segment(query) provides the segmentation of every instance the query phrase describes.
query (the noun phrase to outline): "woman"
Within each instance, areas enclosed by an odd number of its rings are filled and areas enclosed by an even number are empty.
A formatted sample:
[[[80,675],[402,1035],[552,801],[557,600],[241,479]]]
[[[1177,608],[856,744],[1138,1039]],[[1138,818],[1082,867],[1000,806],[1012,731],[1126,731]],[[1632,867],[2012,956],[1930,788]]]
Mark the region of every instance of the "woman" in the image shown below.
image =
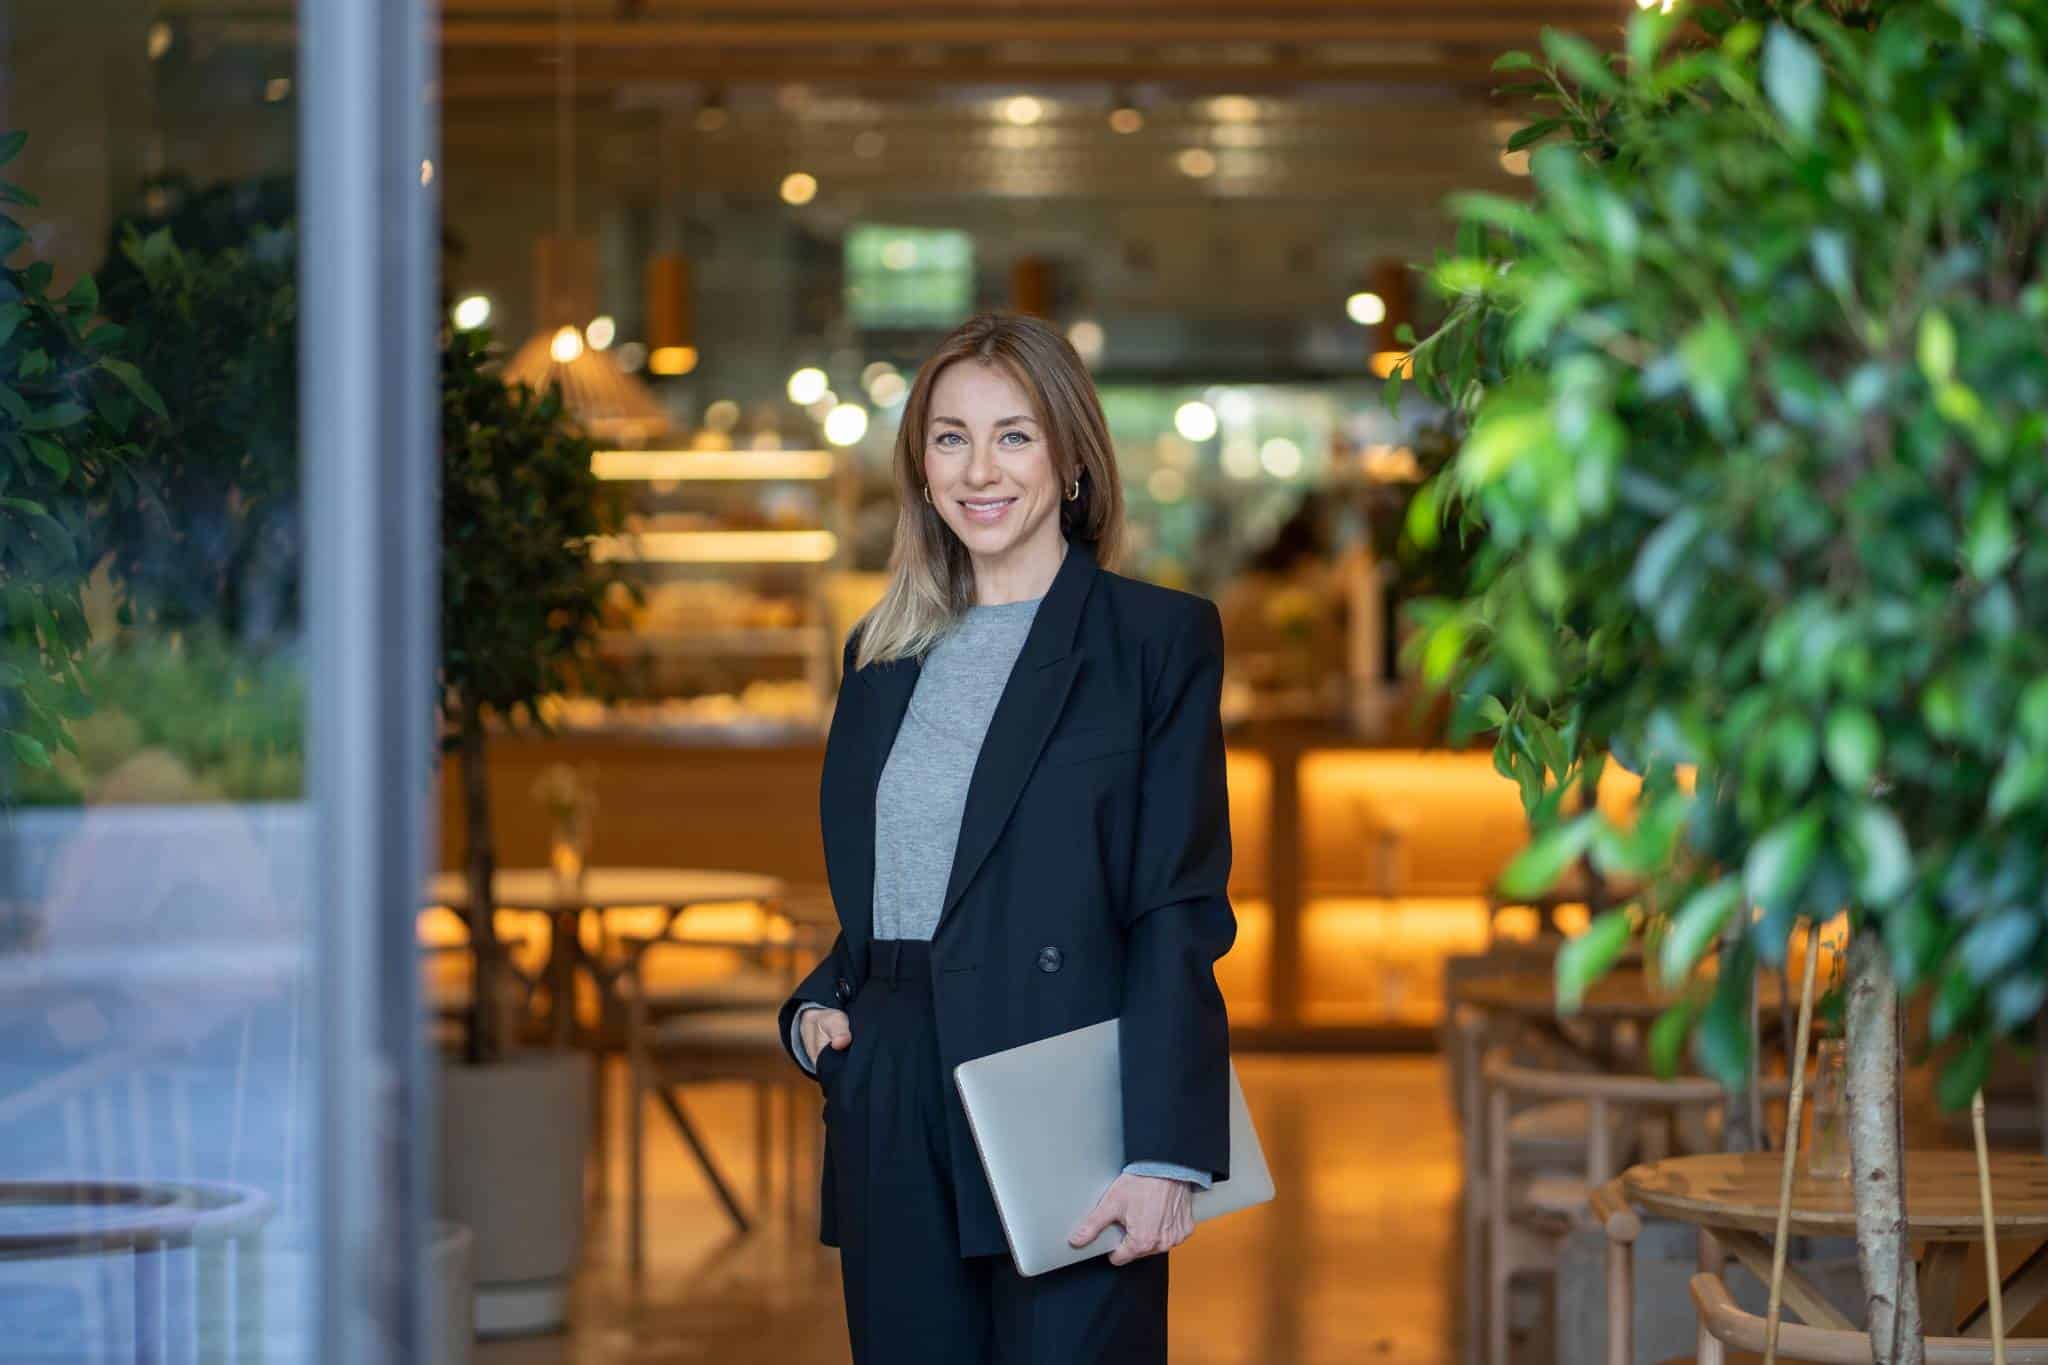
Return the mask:
[[[828,876],[843,932],[781,1012],[782,1033],[797,1063],[817,1076],[825,1096],[826,1146],[821,1238],[841,1248],[846,1309],[856,1365],[1086,1365],[1166,1360],[1167,1252],[1190,1234],[1192,1189],[1227,1177],[1228,1030],[1212,967],[1236,935],[1226,889],[1230,852],[1219,700],[1223,659],[1220,616],[1207,600],[1109,573],[1122,537],[1122,496],[1100,403],[1079,357],[1053,327],[1023,316],[983,315],[955,330],[922,369],[909,393],[893,462],[901,505],[887,591],[851,632],[824,761],[820,808]],[[1018,1276],[950,1075],[958,1063],[1119,1016],[1126,1169],[1072,1236],[1081,1247],[1115,1223],[1122,1239],[1111,1254],[1032,1278]]]

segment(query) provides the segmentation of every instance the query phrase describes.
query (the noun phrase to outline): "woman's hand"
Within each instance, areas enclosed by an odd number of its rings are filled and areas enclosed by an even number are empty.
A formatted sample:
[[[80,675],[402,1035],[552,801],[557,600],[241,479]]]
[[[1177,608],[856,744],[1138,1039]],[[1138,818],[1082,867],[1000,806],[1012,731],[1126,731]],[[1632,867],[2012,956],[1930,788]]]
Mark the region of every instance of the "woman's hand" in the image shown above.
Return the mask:
[[[1191,1185],[1183,1180],[1126,1173],[1119,1176],[1087,1217],[1070,1236],[1070,1244],[1078,1248],[1089,1244],[1112,1222],[1123,1226],[1123,1238],[1107,1259],[1119,1267],[1145,1256],[1165,1253],[1185,1241],[1193,1230]]]
[[[851,1046],[852,1034],[848,1015],[841,1010],[829,1008],[804,1010],[799,1023],[799,1031],[813,1070],[824,1048],[828,1046],[842,1051]]]

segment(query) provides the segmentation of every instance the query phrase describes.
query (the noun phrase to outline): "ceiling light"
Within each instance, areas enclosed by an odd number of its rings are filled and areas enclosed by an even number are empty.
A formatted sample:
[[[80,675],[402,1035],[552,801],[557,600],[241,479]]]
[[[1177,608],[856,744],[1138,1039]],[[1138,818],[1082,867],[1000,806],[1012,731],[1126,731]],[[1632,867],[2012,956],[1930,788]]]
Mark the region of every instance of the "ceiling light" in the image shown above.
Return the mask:
[[[1035,124],[1043,117],[1044,107],[1040,100],[1030,95],[1018,95],[1006,101],[1002,107],[1002,117],[1011,124],[1021,126]]]
[[[1258,449],[1248,437],[1233,437],[1224,444],[1221,456],[1221,464],[1225,473],[1235,479],[1246,480],[1255,478],[1259,472],[1260,464]]]
[[[1186,490],[1186,479],[1179,469],[1164,467],[1153,470],[1147,480],[1147,491],[1154,500],[1160,502],[1175,502],[1182,498]]]
[[[908,391],[908,384],[900,374],[892,371],[877,378],[869,388],[870,397],[880,407],[891,407],[902,401]]]
[[[649,358],[648,349],[643,342],[630,341],[619,344],[614,354],[615,360],[622,369],[632,373],[646,366]]]
[[[888,361],[874,361],[862,368],[861,375],[861,384],[871,391],[874,384],[882,375],[896,373],[895,366]]]
[[[695,119],[695,126],[699,131],[708,133],[717,132],[726,126],[728,119],[727,111],[720,105],[708,104],[698,110]]]
[[[1374,326],[1384,321],[1386,314],[1385,300],[1379,295],[1369,291],[1361,291],[1351,294],[1346,301],[1346,312],[1352,321],[1363,326]]]
[[[1292,478],[1300,472],[1302,465],[1302,452],[1296,443],[1284,437],[1275,437],[1269,439],[1260,446],[1258,454],[1260,463],[1267,472],[1278,478]]]
[[[1106,335],[1101,325],[1091,320],[1076,321],[1068,330],[1066,337],[1087,366],[1092,368],[1100,362],[1106,342]]]
[[[614,319],[608,315],[601,315],[592,319],[585,329],[585,337],[592,348],[600,351],[608,349],[616,338],[616,324]]]
[[[1181,404],[1174,413],[1174,426],[1181,435],[1190,441],[1199,442],[1208,440],[1216,434],[1218,427],[1217,413],[1206,403],[1196,400]]]
[[[786,393],[791,402],[803,407],[815,402],[827,391],[828,379],[823,370],[813,367],[805,367],[793,373],[787,382]]]
[[[785,177],[781,183],[780,192],[782,199],[793,206],[799,206],[810,202],[816,195],[818,184],[814,176],[804,172],[793,172]]]
[[[265,83],[264,98],[266,102],[275,103],[282,102],[290,96],[292,83],[289,77],[273,77]]]
[[[866,410],[855,404],[843,403],[832,408],[824,420],[824,435],[831,444],[843,447],[854,445],[862,439],[868,429],[868,416]]]
[[[1209,101],[1209,111],[1212,117],[1221,122],[1232,123],[1243,123],[1255,120],[1259,114],[1259,107],[1256,101],[1243,95],[1222,95]]]
[[[678,376],[691,373],[696,367],[700,358],[696,347],[682,345],[656,347],[648,354],[648,367],[652,373],[664,376]]]
[[[1144,127],[1144,116],[1137,108],[1127,105],[1116,108],[1109,116],[1109,124],[1113,131],[1120,134],[1133,134]]]
[[[1206,149],[1197,147],[1184,150],[1177,155],[1176,164],[1182,173],[1193,178],[1205,178],[1213,175],[1217,166],[1215,155]]]
[[[151,24],[148,32],[146,48],[148,58],[153,61],[162,59],[171,49],[174,39],[174,33],[170,23],[159,21]]]
[[[554,333],[549,346],[549,356],[555,363],[565,365],[573,363],[583,355],[585,348],[583,337],[575,326],[568,325],[560,328]]]
[[[734,428],[740,415],[739,405],[734,400],[721,398],[712,402],[706,407],[704,415],[704,426],[715,431],[729,432]]]
[[[492,314],[492,302],[488,296],[479,293],[465,296],[454,305],[451,314],[452,321],[456,329],[465,331],[480,328],[487,324]]]

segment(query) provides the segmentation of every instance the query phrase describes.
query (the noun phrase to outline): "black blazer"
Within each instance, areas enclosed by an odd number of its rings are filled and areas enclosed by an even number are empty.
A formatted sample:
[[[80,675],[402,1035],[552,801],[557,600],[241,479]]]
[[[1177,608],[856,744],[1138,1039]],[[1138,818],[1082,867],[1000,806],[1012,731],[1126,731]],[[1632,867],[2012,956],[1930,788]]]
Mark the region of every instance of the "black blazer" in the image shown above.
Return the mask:
[[[962,1255],[997,1254],[1007,1246],[950,1074],[960,1062],[1120,1016],[1125,1160],[1169,1162],[1228,1177],[1228,1023],[1212,966],[1233,944],[1237,926],[1226,892],[1231,856],[1220,701],[1223,649],[1220,614],[1209,600],[1101,570],[1089,542],[1073,540],[1035,616],[984,739],[967,795],[951,876],[932,948],[934,1007],[947,1088]],[[836,943],[780,1012],[785,1048],[794,1014],[804,1001],[844,1008],[861,990],[869,969],[877,784],[921,668],[914,658],[854,668],[851,638],[824,759],[820,807],[828,880],[842,928]],[[820,1236],[838,1244],[829,1182]]]

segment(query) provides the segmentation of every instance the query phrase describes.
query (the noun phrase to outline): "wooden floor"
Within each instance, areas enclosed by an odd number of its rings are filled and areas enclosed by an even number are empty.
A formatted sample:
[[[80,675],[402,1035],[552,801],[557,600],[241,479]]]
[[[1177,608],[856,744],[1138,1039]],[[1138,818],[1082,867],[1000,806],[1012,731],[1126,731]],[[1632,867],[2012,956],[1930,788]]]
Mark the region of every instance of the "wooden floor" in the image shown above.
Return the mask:
[[[1172,1258],[1172,1357],[1177,1365],[1446,1365],[1452,1358],[1455,1210],[1459,1172],[1440,1065],[1434,1057],[1244,1057],[1238,1066],[1280,1192],[1274,1203],[1206,1226]],[[737,1238],[672,1129],[661,1119],[651,1123],[649,1268],[638,1284],[625,1272],[618,1198],[594,1221],[568,1333],[479,1347],[476,1365],[840,1365],[848,1359],[835,1253],[815,1243],[812,1195],[793,1221],[778,1190],[776,1211],[748,1236]],[[691,1107],[745,1197],[758,1198],[751,1091],[709,1086],[692,1092]],[[613,1189],[624,1184],[614,1157]]]

